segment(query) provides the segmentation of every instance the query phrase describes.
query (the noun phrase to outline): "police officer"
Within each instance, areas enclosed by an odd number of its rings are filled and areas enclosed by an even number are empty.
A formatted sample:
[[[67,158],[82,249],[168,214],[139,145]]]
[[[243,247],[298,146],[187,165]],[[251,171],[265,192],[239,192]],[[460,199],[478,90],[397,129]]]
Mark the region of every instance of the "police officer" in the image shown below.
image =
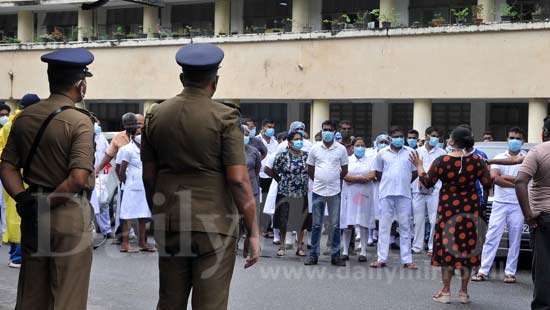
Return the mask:
[[[73,106],[82,100],[86,92],[86,78],[91,76],[86,66],[94,60],[93,54],[84,49],[61,49],[42,56],[41,60],[49,65],[47,71],[51,95],[46,99],[27,107],[16,119],[1,158],[0,176],[8,194],[15,199],[17,211],[21,217],[22,245],[23,257],[18,286],[16,309],[69,309],[86,309],[92,255],[91,210],[87,197],[94,184],[93,175],[94,152],[93,137],[94,131],[91,117]],[[23,180],[30,186],[25,191]]]
[[[246,258],[245,269],[251,266],[259,260],[259,235],[255,214],[255,201],[253,196],[246,166],[243,135],[239,122],[239,112],[236,108],[216,102],[211,99],[217,87],[217,70],[224,56],[222,49],[210,44],[190,44],[180,49],[176,55],[176,62],[183,68],[180,76],[184,89],[182,93],[153,107],[146,117],[142,138],[142,148],[143,176],[148,200],[155,223],[155,237],[159,251],[159,271],[160,281],[158,309],[186,309],[192,288],[192,309],[227,309],[229,288],[235,261],[238,231],[239,213],[243,216],[247,232],[244,251]]]

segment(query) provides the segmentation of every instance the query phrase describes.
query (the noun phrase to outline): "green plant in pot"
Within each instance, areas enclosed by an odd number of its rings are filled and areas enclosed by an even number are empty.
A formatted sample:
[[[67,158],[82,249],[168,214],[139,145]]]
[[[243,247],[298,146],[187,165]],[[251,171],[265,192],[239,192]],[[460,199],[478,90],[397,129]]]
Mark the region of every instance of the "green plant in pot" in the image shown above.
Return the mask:
[[[519,13],[516,8],[506,3],[505,3],[501,5],[501,20],[504,22],[508,23],[512,21],[515,17],[519,15]]]
[[[484,8],[483,5],[479,4],[480,5],[473,5],[471,9],[472,11],[472,15],[474,24],[479,26],[480,25],[483,23],[483,12]]]
[[[460,10],[451,9],[451,11],[455,18],[458,25],[464,25],[465,21],[466,23],[466,18],[469,16],[470,12],[469,8],[465,8]]]
[[[124,39],[126,37],[126,33],[123,26],[119,25],[115,27],[115,32],[113,32],[113,35],[115,39],[120,40]]]
[[[292,25],[293,21],[292,18],[284,18],[282,22],[282,27],[284,32],[292,32]]]
[[[373,10],[368,13],[368,14],[374,22],[375,23],[374,28],[379,28],[379,24],[380,10],[378,9],[373,9]]]
[[[444,25],[446,21],[444,17],[443,17],[441,13],[437,12],[436,14],[435,12],[433,19],[432,17],[431,26],[434,27],[440,27]]]
[[[53,40],[53,41],[57,42],[61,42],[65,41],[65,37],[63,33],[58,27],[54,27],[54,29],[50,35]]]
[[[338,21],[339,20],[328,19],[326,19],[322,21],[324,25],[327,25],[330,29],[332,35],[336,35],[338,33],[342,30],[341,25]]]
[[[6,43],[11,44],[20,44],[21,42],[20,40],[15,37],[9,37],[5,39]]]
[[[366,12],[359,12],[355,15],[357,15],[356,21],[355,19],[354,27],[357,29],[366,29],[368,17],[368,11]]]
[[[346,14],[342,14],[340,17],[340,21],[339,21],[342,26],[343,29],[347,29],[352,28],[353,25],[352,25],[350,16]]]

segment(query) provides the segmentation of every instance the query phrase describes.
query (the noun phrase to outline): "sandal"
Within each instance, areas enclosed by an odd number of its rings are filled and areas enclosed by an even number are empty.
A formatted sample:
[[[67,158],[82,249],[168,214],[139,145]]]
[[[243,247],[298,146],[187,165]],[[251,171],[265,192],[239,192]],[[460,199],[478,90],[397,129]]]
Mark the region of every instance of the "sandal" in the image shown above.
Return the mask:
[[[144,252],[149,252],[153,253],[156,252],[156,248],[154,246],[148,245],[144,247],[140,247],[139,250],[139,251]]]
[[[386,263],[384,262],[376,261],[370,264],[371,269],[372,268],[384,268],[386,267]]]
[[[433,252],[432,251],[428,251],[426,255],[428,256],[426,257],[432,257],[433,256]]]
[[[136,253],[140,251],[140,250],[130,246],[131,247],[121,247],[120,250],[121,253]]]
[[[504,283],[511,284],[516,283],[517,280],[515,276],[511,275],[505,275],[504,279]]]
[[[302,249],[298,249],[296,252],[296,256],[303,257],[307,256],[306,255],[306,252]]]
[[[281,257],[286,255],[286,249],[282,248],[283,249],[279,249],[277,252],[277,256]]]
[[[407,263],[409,264],[404,264],[403,267],[404,269],[417,270],[418,268],[416,264],[414,263]]]
[[[436,293],[436,294],[432,296],[432,299],[437,302],[445,304],[450,304],[451,300],[451,294],[449,293],[443,293],[441,290]]]
[[[469,297],[469,295],[468,294],[463,292],[459,292],[459,299],[460,303],[464,304],[468,304],[470,302]]]
[[[487,275],[478,272],[476,275],[472,276],[471,280],[475,282],[483,282],[487,280]]]

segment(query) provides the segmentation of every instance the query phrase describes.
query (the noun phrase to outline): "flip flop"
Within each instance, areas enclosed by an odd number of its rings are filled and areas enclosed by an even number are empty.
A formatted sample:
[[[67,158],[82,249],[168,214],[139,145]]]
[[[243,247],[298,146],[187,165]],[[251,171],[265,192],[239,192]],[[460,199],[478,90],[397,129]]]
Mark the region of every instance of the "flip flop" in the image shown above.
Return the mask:
[[[416,264],[412,263],[407,263],[409,264],[404,264],[403,267],[404,269],[417,270],[418,268]]]
[[[487,280],[487,275],[485,275],[481,273],[477,273],[476,275],[472,276],[471,280],[475,282],[483,282]]]
[[[382,262],[376,261],[369,265],[370,268],[384,268],[386,267],[386,263]]]
[[[451,294],[449,293],[443,293],[442,291],[438,291],[435,295],[432,296],[432,299],[437,302],[445,304],[450,304],[451,300]]]
[[[136,253],[140,251],[140,250],[135,248],[129,247],[131,248],[121,248],[120,251],[122,253]]]
[[[517,281],[516,277],[512,275],[505,275],[504,279],[504,283],[511,284],[516,283]]]
[[[139,250],[141,252],[156,252],[156,248],[152,246],[148,246],[146,247],[140,247]]]

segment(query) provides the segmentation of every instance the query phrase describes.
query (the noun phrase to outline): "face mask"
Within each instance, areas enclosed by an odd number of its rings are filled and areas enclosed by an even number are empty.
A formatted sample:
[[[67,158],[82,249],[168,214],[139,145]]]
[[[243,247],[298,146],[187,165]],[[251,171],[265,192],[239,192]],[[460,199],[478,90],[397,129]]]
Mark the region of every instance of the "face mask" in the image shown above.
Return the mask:
[[[304,144],[303,141],[304,140],[294,140],[293,142],[292,140],[292,145],[294,149],[299,150],[301,150],[302,149]]]
[[[399,148],[403,147],[404,143],[404,138],[400,137],[398,138],[392,138],[392,139],[391,143],[394,147]]]
[[[101,127],[98,123],[94,123],[94,128],[95,134],[100,134],[102,132],[102,128]]]
[[[141,135],[136,135],[134,138],[134,140],[137,144],[141,144]]]
[[[253,129],[249,129],[249,136],[256,136],[256,128],[251,128]]]
[[[336,141],[341,142],[343,138],[342,139],[342,134],[340,132],[336,132],[334,138]]]
[[[521,140],[513,139],[509,139],[508,142],[508,146],[510,151],[514,153],[515,153],[520,151],[523,144],[523,141]]]
[[[245,145],[249,144],[250,140],[250,136],[244,136],[244,143]]]
[[[322,131],[322,138],[324,142],[332,142],[334,139],[334,132],[330,131]]]
[[[437,147],[443,149],[444,148],[444,144],[442,143],[437,143]]]
[[[437,137],[430,137],[429,142],[430,146],[434,147],[438,145],[439,143],[439,138]]]
[[[408,139],[407,141],[408,145],[412,148],[416,148],[417,146],[417,140],[415,139]]]
[[[357,158],[361,158],[364,157],[365,153],[365,147],[360,146],[358,147],[354,147],[354,153]]]
[[[453,147],[448,145],[445,149],[447,153],[451,153],[454,149]]]
[[[275,134],[275,129],[273,128],[269,128],[265,130],[265,136],[269,137],[273,137]]]
[[[384,143],[378,143],[377,145],[377,149],[380,150],[385,148],[389,145],[388,144]]]
[[[3,116],[1,117],[0,118],[0,125],[3,126],[8,122],[9,118],[8,116]]]

